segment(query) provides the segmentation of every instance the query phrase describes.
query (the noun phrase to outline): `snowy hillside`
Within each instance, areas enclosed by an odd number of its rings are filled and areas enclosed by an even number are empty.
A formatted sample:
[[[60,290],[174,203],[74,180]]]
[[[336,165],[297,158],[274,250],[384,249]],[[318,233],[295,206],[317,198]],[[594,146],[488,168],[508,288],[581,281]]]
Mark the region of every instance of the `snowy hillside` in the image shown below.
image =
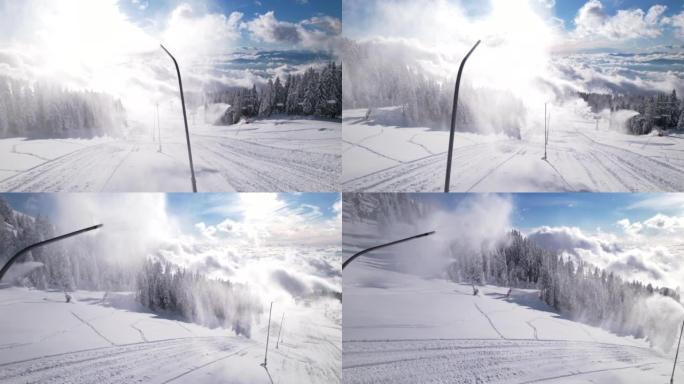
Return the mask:
[[[398,200],[391,194],[345,195],[345,207],[343,243],[344,259],[361,250],[429,230],[438,230],[436,235],[373,251],[356,259],[345,268],[343,282],[343,375],[347,383],[526,383],[539,382],[558,383],[669,383],[675,349],[668,346],[677,336],[681,307],[672,323],[664,308],[652,310],[643,305],[635,322],[650,330],[636,337],[630,332],[612,333],[607,322],[593,326],[584,322],[589,316],[573,316],[572,311],[560,311],[544,302],[538,288],[544,281],[518,283],[531,288],[513,288],[503,285],[492,285],[493,277],[487,277],[488,284],[475,286],[478,292],[475,296],[469,263],[479,261],[496,269],[496,260],[486,260],[487,239],[496,239],[500,230],[510,228],[499,223],[506,214],[496,199],[481,199],[479,205],[472,202],[459,205],[454,212],[443,209],[435,212],[435,200],[418,194]],[[510,280],[518,266],[512,260],[530,255],[517,255],[509,248],[503,251]],[[560,295],[579,293],[591,278],[576,279],[576,286],[560,284]],[[611,314],[616,317],[619,309],[606,304],[598,312],[616,311]],[[636,293],[622,300],[625,307],[640,296]],[[586,303],[574,302],[575,310],[590,310]],[[674,381],[684,380],[684,371],[678,366]],[[414,218],[415,209],[435,213]],[[593,291],[595,303],[607,291]],[[558,269],[555,279],[564,273]]]
[[[134,301],[131,293],[110,293],[103,300],[104,292],[74,291],[72,303],[66,304],[62,292],[32,290],[2,286],[0,290],[0,305],[3,315],[0,319],[0,381],[4,383],[110,383],[133,382],[162,383],[211,383],[228,381],[237,383],[308,382],[340,382],[339,363],[341,356],[339,327],[325,314],[337,305],[332,301],[305,307],[274,307],[267,371],[258,364],[263,364],[268,316],[260,318],[259,330],[250,339],[235,335],[224,329],[211,329],[147,312]],[[276,350],[277,333],[280,328],[280,315],[285,308],[287,315],[283,324],[282,338]]]
[[[490,286],[480,287],[479,295],[473,296],[471,286],[439,280],[429,280],[377,268],[365,263],[356,263],[345,269],[344,288],[344,336],[343,374],[347,383],[406,383],[419,382],[498,383],[561,382],[664,383],[669,381],[673,356],[667,356],[649,348],[645,342],[611,334],[601,329],[571,321],[556,313],[539,301],[537,291],[514,290],[510,298],[506,298],[507,288]],[[678,370],[676,380],[684,380],[684,372]]]
[[[530,127],[523,135],[521,140],[500,134],[485,135],[459,132],[455,135],[450,191],[475,192],[600,191],[604,192],[649,191],[676,191],[684,189],[684,136],[676,134],[661,137],[653,135],[639,136],[629,135],[610,128],[608,119],[600,120],[596,131],[596,120],[578,118],[572,111],[555,111],[552,119],[546,160],[542,160],[544,153],[543,123],[538,129]],[[443,190],[449,132],[433,130],[425,127],[402,127],[391,117],[401,113],[394,107],[375,111],[376,118],[365,119],[366,109],[345,110],[343,116],[343,161],[342,188],[346,191],[391,191],[422,192]]]
[[[128,191],[191,191],[190,173],[182,119],[161,119],[161,151],[159,151],[158,133],[149,131],[142,123],[124,138],[27,140],[20,138],[0,139],[0,189],[7,191],[55,192],[60,191],[107,192]],[[218,127],[189,118],[193,155],[198,191],[338,191],[338,178],[341,171],[340,138],[340,124],[334,121],[284,118],[256,120],[249,124],[240,124],[227,127]]]
[[[152,382],[318,383],[341,382],[341,293],[339,208],[327,207],[321,200],[337,201],[337,194],[327,197],[318,193],[306,208],[299,205],[303,195],[269,194],[179,194],[172,196],[157,194],[7,194],[0,197],[0,263],[25,246],[61,234],[66,221],[87,222],[97,216],[105,226],[88,234],[33,249],[12,265],[0,283],[0,383],[29,383]],[[209,220],[198,207],[240,210],[246,216]],[[34,216],[18,212],[28,205],[41,208]],[[268,342],[268,372],[258,364],[263,363]],[[311,236],[308,244],[297,236]],[[193,212],[175,210],[187,206]],[[333,211],[322,217],[322,209]],[[127,214],[144,211],[145,215]]]

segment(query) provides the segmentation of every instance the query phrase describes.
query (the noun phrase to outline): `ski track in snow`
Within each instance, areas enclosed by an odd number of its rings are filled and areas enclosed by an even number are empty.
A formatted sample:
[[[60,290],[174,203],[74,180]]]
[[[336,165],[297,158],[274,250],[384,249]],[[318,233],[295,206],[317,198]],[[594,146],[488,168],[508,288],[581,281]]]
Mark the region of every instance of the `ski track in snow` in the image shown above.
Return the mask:
[[[185,338],[137,343],[66,353],[11,363],[0,364],[0,383],[79,383],[84,382],[111,383],[134,382],[168,383],[208,365],[228,358],[250,347],[239,348],[234,339],[218,337],[205,337],[201,338]]]
[[[226,182],[239,191],[253,191],[300,190],[305,185],[307,190],[334,190],[336,182],[332,176],[337,175],[340,170],[336,165],[340,156],[328,154],[304,151],[296,149],[287,149],[241,140],[235,140],[223,138],[213,141],[212,136],[202,135],[205,139],[197,142],[201,149],[198,155],[200,161],[219,172]]]
[[[81,322],[87,326],[91,329],[99,336],[111,345],[115,346],[118,344],[116,344],[105,336],[100,332],[89,322],[85,320],[72,311],[71,310],[72,315]]]
[[[136,324],[141,320],[138,320],[130,324],[130,327],[136,330],[140,335],[143,342],[147,342],[149,341],[145,335],[143,330],[137,327]]]
[[[505,340],[506,338],[498,329],[494,324],[490,317],[476,304],[478,303],[473,303],[476,308],[487,320],[493,329],[500,337],[500,338]]]
[[[518,340],[483,339],[479,340],[407,340],[385,341],[344,341],[344,360],[343,371],[346,383],[401,383],[424,382],[474,383],[530,383],[586,373],[633,368],[664,363],[662,357],[647,349],[624,345],[558,340]],[[592,369],[587,369],[589,362]]]
[[[455,191],[485,191],[489,192],[534,191],[624,191],[679,191],[684,189],[684,152],[681,137],[634,136],[570,129],[555,131],[549,142],[547,160],[543,161],[544,145],[537,142],[475,135],[479,143],[471,139],[472,135],[458,133],[453,155],[450,190]],[[446,143],[447,133],[422,130],[418,128],[401,128],[377,125],[369,126],[344,122],[346,151],[354,148],[365,153],[364,157],[372,162],[373,157],[390,161],[384,169],[371,168],[369,172],[363,173],[368,161],[356,163],[352,158],[345,158],[345,173],[349,166],[350,177],[342,180],[343,191],[396,192],[442,191],[446,168],[446,153],[438,143]],[[420,149],[413,156],[397,158],[398,154],[407,152],[410,148]],[[363,136],[363,129],[378,129],[375,133]],[[414,139],[422,132],[426,136],[422,143]],[[405,135],[401,130],[420,130],[412,135]],[[405,147],[407,151],[396,151]],[[430,155],[422,156],[426,151]]]
[[[198,189],[206,191],[220,190],[253,191],[339,191],[339,176],[341,172],[341,154],[332,147],[340,140],[327,132],[338,123],[294,120],[284,123],[260,122],[254,124],[262,128],[250,128],[253,136],[240,137],[236,134],[210,134],[225,128],[203,128],[191,135],[191,139]],[[188,162],[184,141],[170,138],[162,153],[157,152],[157,144],[145,141],[120,140],[83,146],[51,159],[31,152],[19,152],[14,145],[10,150],[11,154],[36,157],[41,163],[22,170],[9,167],[14,174],[0,181],[0,189],[11,192],[25,191],[38,192],[66,192],[115,191],[121,188],[175,190],[178,186],[168,181],[170,175],[184,180],[189,177]],[[303,126],[307,128],[288,129],[288,125]],[[156,181],[147,183],[139,178]],[[274,129],[269,127],[273,124],[279,125]],[[298,136],[290,138],[287,133]]]

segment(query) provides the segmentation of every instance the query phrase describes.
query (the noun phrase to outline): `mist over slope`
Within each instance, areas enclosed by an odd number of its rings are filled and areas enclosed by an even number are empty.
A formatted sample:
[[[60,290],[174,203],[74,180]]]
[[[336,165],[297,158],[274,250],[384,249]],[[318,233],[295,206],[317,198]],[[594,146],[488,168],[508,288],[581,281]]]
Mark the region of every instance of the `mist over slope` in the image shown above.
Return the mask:
[[[423,277],[451,280],[459,283],[479,285],[492,284],[504,287],[538,289],[537,299],[574,320],[601,327],[621,335],[647,339],[651,346],[663,351],[669,351],[672,347],[677,326],[684,318],[684,309],[681,304],[678,289],[660,287],[652,280],[637,280],[638,274],[631,275],[629,271],[612,266],[602,269],[592,264],[590,255],[579,253],[572,257],[555,247],[551,247],[534,233],[526,235],[512,228],[511,216],[514,211],[514,204],[510,197],[495,195],[457,195],[449,205],[421,195],[365,194],[349,194],[344,196],[345,212],[344,220],[345,232],[343,240],[345,255],[349,256],[359,250],[431,230],[437,231],[435,235],[390,248],[380,250],[357,261],[372,268],[400,272]],[[383,286],[383,276],[367,274],[366,279],[375,279],[375,285]]]
[[[236,334],[251,335],[254,326],[261,323],[271,301],[283,307],[313,306],[327,309],[333,323],[341,320],[335,313],[341,306],[341,274],[339,268],[339,226],[337,218],[321,219],[316,206],[288,206],[274,195],[268,206],[268,196],[252,196],[260,209],[256,211],[243,208],[241,219],[226,219],[219,227],[202,222],[187,228],[187,219],[169,213],[165,196],[155,194],[123,195],[84,195],[57,197],[36,194],[37,204],[48,204],[53,207],[49,214],[57,219],[42,215],[35,217],[17,211],[0,197],[0,247],[3,251],[0,261],[4,262],[22,247],[97,222],[105,225],[99,230],[33,250],[16,263],[3,283],[69,292],[79,290],[132,292],[139,303],[150,310],[183,318],[205,326],[232,329]],[[298,234],[289,232],[292,224],[304,232]],[[133,217],[129,212],[144,212],[144,217]],[[280,210],[275,215],[270,209]]]

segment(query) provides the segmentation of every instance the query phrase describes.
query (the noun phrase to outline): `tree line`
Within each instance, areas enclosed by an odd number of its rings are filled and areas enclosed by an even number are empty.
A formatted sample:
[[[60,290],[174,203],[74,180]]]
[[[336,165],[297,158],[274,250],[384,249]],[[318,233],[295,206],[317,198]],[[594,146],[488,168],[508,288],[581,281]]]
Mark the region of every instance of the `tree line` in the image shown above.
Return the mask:
[[[659,287],[637,281],[626,281],[614,274],[585,262],[544,249],[533,240],[526,237],[514,229],[492,249],[483,249],[479,254],[465,255],[454,260],[447,269],[447,274],[453,281],[477,284],[491,284],[516,288],[531,288],[539,290],[540,299],[550,306],[574,319],[596,326],[609,326],[612,331],[643,337],[645,324],[633,321],[633,314],[638,311],[643,299],[655,295],[670,297],[679,303],[680,297],[679,291],[664,287]]]
[[[117,134],[126,123],[126,112],[121,102],[106,94],[89,91],[74,91],[43,82],[30,82],[0,75],[0,137],[56,138],[79,137],[88,138],[110,134]]]
[[[630,133],[637,135],[650,134],[654,129],[665,130],[673,129],[684,130],[684,100],[680,100],[675,89],[669,94],[661,92],[653,94],[614,95],[608,94],[586,93],[580,92],[579,96],[588,103],[594,113],[607,109],[613,112],[620,110],[632,110],[639,113],[627,121],[627,128]]]
[[[181,316],[185,320],[193,322],[212,328],[220,327],[233,329],[235,333],[250,336],[252,323],[264,310],[259,300],[250,290],[247,286],[220,280],[211,280],[196,272],[190,272],[165,261],[147,259],[136,277],[136,298],[144,306],[154,311],[170,313]]]
[[[229,125],[239,122],[242,118],[267,117],[277,114],[312,116],[334,118],[342,115],[342,67],[334,62],[330,62],[320,70],[312,67],[301,74],[288,74],[283,82],[278,75],[274,80],[269,79],[268,83],[258,88],[256,84],[249,88],[240,87],[209,93],[206,98],[206,103],[225,103],[231,106],[216,123]]]

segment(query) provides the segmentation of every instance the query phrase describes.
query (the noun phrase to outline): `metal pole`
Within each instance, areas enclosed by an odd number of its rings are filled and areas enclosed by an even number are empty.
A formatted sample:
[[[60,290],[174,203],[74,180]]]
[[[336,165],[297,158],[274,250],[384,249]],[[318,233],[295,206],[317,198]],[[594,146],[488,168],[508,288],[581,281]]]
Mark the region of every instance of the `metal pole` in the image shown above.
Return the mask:
[[[281,320],[279,332],[276,347],[277,350],[278,348],[278,347],[282,331],[282,328],[284,320],[284,311]]]
[[[461,62],[457,76],[455,87],[454,97],[451,121],[449,142],[447,162],[445,182],[445,186],[444,191],[449,192],[450,177],[451,167],[453,148],[453,142],[454,138],[458,99],[460,84],[461,77],[464,66],[467,60],[474,50],[480,44],[480,40],[478,40]]]
[[[684,333],[684,322],[683,320],[682,325],[680,332],[679,340],[675,357],[672,374],[670,382],[670,384],[674,384],[674,377],[676,365],[678,357],[679,349],[681,343],[682,333],[683,331]]]
[[[188,152],[191,174],[191,179],[193,192],[197,192],[196,182],[194,169],[192,157],[191,148],[188,125],[187,120],[187,115],[185,106],[183,90],[181,76],[178,64],[176,60],[172,54],[160,43],[161,48],[170,56],[174,63],[178,78],[181,100],[183,114]]]
[[[0,271],[0,282],[3,277],[11,266],[17,261],[20,256],[33,249],[39,247],[61,240],[83,233],[89,231],[99,228],[103,226],[102,224],[96,225],[79,230],[59,236],[36,243],[28,246],[22,249],[9,259]]]
[[[549,141],[550,135],[550,124],[551,114],[549,110],[547,121],[547,131],[545,149],[545,155],[546,153],[546,144],[547,146]]]
[[[267,332],[267,340],[266,345],[265,356],[263,366],[266,367],[267,365],[267,355],[269,342],[270,334],[270,330],[271,314],[272,310],[273,302],[271,302],[269,313],[269,320]]]
[[[424,233],[414,236],[395,241],[388,243],[372,247],[359,252],[355,254],[343,262],[342,269],[344,269],[348,264],[361,255],[377,249],[389,246],[408,241],[422,237],[428,236],[434,234],[435,230],[430,232]]]

